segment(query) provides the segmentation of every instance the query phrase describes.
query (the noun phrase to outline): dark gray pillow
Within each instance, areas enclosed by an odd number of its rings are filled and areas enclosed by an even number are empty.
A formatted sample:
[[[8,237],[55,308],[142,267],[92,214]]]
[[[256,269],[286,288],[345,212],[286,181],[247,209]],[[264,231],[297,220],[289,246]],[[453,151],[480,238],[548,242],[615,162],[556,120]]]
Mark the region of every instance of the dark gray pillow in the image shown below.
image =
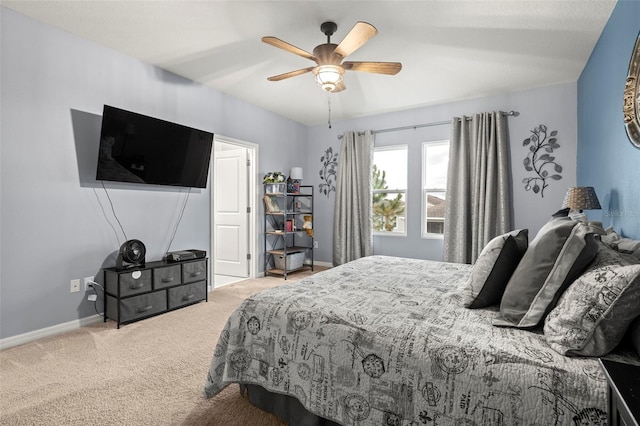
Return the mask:
[[[493,321],[493,325],[523,328],[535,327],[543,321],[546,315],[555,305],[558,299],[567,286],[576,279],[594,258],[597,252],[597,244],[593,236],[597,229],[583,222],[575,221],[569,218],[553,218],[542,227],[530,245],[508,283],[500,303],[500,314]]]
[[[500,302],[506,286],[527,248],[528,242],[528,229],[520,229],[494,238],[484,247],[473,267],[471,274],[462,294],[463,306],[467,308],[481,308],[494,305]]]
[[[570,208],[564,208],[560,210],[559,210],[553,214],[552,215],[553,218],[562,217],[567,217],[569,216]]]

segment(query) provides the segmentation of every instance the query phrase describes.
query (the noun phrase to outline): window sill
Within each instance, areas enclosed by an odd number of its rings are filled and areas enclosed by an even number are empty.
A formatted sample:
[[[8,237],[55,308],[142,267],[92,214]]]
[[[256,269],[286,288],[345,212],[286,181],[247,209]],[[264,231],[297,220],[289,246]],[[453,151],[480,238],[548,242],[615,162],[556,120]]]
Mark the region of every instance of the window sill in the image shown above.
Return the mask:
[[[375,237],[381,236],[388,237],[405,237],[408,235],[405,233],[388,233],[374,232],[373,235]]]
[[[443,240],[444,238],[445,237],[441,234],[423,234],[421,238],[423,239],[434,240]]]

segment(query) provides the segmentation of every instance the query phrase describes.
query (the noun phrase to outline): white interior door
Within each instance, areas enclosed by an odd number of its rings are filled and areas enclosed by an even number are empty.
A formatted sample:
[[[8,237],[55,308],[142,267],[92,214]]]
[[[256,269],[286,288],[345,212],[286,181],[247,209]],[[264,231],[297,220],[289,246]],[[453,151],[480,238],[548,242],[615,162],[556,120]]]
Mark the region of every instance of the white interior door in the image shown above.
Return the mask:
[[[214,270],[215,274],[228,275],[239,277],[249,277],[248,242],[249,215],[247,210],[248,204],[248,170],[247,162],[248,158],[247,149],[241,148],[232,150],[216,151],[214,156]]]

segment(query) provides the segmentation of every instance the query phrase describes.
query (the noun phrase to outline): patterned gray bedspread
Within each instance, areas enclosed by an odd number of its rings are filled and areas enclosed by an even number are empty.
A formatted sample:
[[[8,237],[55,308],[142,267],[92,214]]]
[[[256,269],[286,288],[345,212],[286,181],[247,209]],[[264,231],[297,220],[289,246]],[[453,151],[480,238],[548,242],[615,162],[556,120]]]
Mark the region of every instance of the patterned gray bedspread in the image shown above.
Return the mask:
[[[491,326],[496,309],[469,310],[461,306],[459,293],[470,272],[470,266],[429,261],[379,256],[371,256],[319,273],[307,279],[274,288],[248,298],[230,317],[216,347],[205,386],[205,395],[210,398],[231,382],[259,384],[269,391],[296,396],[310,412],[345,425],[542,425],[606,425],[606,382],[596,359],[564,357],[551,350],[540,333]]]

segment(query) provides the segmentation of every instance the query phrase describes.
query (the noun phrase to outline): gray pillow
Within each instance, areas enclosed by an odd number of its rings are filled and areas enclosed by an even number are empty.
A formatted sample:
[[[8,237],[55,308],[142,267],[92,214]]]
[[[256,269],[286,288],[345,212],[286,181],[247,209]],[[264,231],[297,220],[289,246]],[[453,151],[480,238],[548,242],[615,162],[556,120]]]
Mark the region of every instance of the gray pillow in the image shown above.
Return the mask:
[[[462,293],[463,306],[467,308],[481,308],[498,304],[501,299],[506,286],[510,278],[525,252],[528,244],[528,229],[520,229],[494,238],[484,247],[474,265],[470,276]]]
[[[612,227],[608,227],[605,231],[605,234],[601,236],[601,240],[608,245],[613,247],[614,243],[621,239],[620,235],[615,232]]]
[[[574,221],[569,218],[553,218],[542,227],[530,245],[508,283],[500,303],[500,313],[493,321],[493,325],[523,328],[535,327],[543,321],[546,315],[554,306],[561,294],[572,281],[577,278],[594,258],[597,251],[597,244],[593,236],[596,229],[583,222]]]
[[[601,238],[602,241],[614,249],[620,252],[630,254],[640,261],[640,240],[634,240],[626,237],[622,237],[617,233],[610,227],[605,230],[605,234]]]
[[[617,243],[616,249],[623,253],[627,253],[633,256],[640,261],[640,240],[635,240],[627,238],[621,238]]]
[[[619,251],[610,245],[596,239],[598,251],[594,260],[585,271],[585,273],[591,270],[607,266],[628,266],[640,263],[640,260],[639,260],[630,254],[624,253]]]
[[[609,265],[589,270],[574,282],[561,297],[557,306],[550,312],[545,321],[544,332],[546,340],[553,349],[563,355],[588,356],[603,356],[615,348],[622,340],[631,322],[639,315],[638,304],[640,297],[640,264],[623,266]]]

